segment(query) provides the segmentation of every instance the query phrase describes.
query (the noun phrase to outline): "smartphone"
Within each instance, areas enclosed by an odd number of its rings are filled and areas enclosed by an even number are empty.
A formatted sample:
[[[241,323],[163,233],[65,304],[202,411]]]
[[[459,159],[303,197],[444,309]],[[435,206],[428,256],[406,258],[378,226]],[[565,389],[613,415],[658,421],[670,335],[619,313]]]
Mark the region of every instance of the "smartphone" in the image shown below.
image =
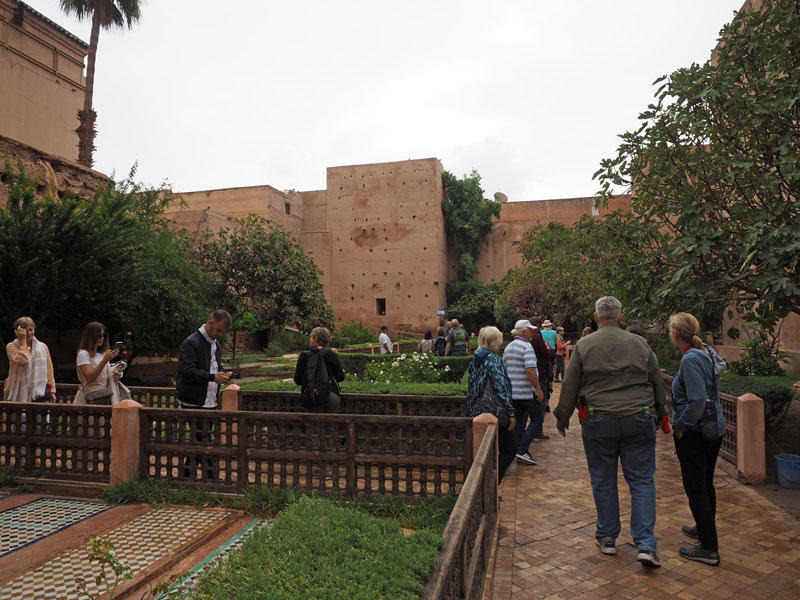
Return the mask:
[[[114,344],[114,349],[121,353],[123,348],[124,342],[119,341]]]

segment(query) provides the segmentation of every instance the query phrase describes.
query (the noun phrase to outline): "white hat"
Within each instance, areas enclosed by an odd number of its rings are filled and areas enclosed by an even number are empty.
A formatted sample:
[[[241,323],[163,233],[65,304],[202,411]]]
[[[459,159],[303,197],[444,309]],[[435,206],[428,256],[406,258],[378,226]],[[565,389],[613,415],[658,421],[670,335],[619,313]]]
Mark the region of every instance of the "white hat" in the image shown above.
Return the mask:
[[[514,330],[531,329],[537,329],[529,322],[531,321],[527,320],[523,319],[524,320],[518,320],[515,324]]]

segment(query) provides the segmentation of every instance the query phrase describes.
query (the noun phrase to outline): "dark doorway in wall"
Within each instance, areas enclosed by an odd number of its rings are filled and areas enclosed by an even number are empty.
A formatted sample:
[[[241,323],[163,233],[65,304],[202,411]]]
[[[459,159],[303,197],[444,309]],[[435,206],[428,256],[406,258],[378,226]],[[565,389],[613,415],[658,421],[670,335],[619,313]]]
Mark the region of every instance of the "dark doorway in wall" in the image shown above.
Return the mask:
[[[382,298],[376,298],[376,309],[377,315],[382,316],[386,316],[386,299]]]

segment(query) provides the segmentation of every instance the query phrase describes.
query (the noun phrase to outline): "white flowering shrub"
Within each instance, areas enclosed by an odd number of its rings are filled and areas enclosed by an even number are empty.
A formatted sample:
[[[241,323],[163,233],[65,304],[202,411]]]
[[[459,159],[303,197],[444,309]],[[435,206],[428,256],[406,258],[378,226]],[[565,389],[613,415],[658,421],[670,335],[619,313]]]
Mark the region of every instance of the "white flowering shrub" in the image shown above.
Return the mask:
[[[375,383],[397,383],[406,382],[429,383],[439,383],[451,369],[448,365],[442,366],[433,353],[412,353],[398,355],[393,361],[376,361],[370,362],[365,366],[363,379]]]

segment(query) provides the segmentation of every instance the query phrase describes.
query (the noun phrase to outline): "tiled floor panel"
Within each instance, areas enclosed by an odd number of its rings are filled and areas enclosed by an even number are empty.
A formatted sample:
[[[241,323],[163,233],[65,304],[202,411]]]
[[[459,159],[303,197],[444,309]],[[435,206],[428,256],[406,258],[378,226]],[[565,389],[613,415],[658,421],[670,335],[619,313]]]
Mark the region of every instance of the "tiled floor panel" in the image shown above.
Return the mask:
[[[75,499],[49,498],[40,498],[25,504],[0,512],[0,557],[20,549],[42,538],[108,509],[109,507],[99,502]]]
[[[250,522],[235,536],[229,540],[205,559],[190,572],[188,576],[178,583],[173,584],[171,591],[180,588],[182,595],[177,597],[187,596],[194,587],[202,573],[207,569],[216,565],[232,551],[239,548],[247,538],[258,529],[271,523],[269,519],[258,519]],[[167,598],[175,598],[175,595],[169,596],[167,592],[159,596],[156,600],[163,600]],[[175,590],[171,593],[175,594]]]
[[[135,576],[151,564],[178,551],[197,537],[204,531],[226,517],[230,513],[222,510],[199,510],[181,507],[167,507],[154,509],[99,536],[114,545],[116,556],[122,564],[127,565]],[[87,590],[95,594],[106,589],[104,585],[96,586],[93,578],[100,572],[99,564],[88,561],[89,546],[86,544],[63,553],[18,577],[0,585],[0,600],[34,599],[39,600],[72,600],[78,598],[76,577],[82,577],[88,581]]]

